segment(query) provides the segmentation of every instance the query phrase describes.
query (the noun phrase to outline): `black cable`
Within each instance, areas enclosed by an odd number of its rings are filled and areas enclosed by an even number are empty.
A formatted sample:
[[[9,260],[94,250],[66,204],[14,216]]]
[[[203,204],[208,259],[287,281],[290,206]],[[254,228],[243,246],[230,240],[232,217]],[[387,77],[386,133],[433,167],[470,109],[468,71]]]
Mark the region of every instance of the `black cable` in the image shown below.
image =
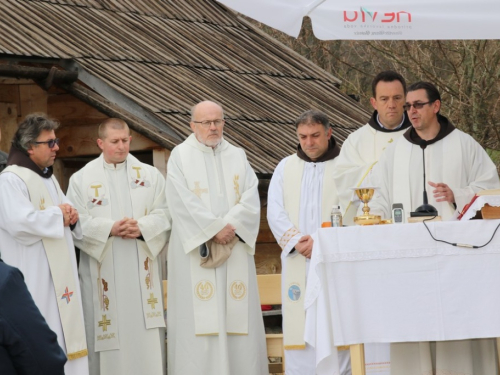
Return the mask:
[[[485,244],[479,246],[466,244],[454,243],[449,242],[444,240],[437,239],[433,236],[425,222],[428,221],[432,220],[437,217],[437,215],[428,219],[424,219],[422,222],[426,228],[430,235],[432,239],[436,241],[436,242],[440,242],[444,243],[457,247],[463,247],[477,249],[487,246],[493,239],[496,233],[500,226],[500,223],[498,224],[491,237]]]

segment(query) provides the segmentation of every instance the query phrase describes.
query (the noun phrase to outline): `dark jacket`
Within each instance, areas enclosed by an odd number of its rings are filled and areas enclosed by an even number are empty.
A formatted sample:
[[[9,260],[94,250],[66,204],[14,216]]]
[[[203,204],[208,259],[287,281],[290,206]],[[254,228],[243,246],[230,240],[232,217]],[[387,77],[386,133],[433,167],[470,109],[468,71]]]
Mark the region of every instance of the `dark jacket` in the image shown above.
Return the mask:
[[[7,162],[8,154],[2,151],[0,151],[0,172],[2,172],[6,167]]]
[[[16,268],[8,266],[0,258],[0,375],[64,375],[64,365],[66,361],[66,356],[58,344],[56,334],[50,329],[33,300],[26,286],[22,273]]]

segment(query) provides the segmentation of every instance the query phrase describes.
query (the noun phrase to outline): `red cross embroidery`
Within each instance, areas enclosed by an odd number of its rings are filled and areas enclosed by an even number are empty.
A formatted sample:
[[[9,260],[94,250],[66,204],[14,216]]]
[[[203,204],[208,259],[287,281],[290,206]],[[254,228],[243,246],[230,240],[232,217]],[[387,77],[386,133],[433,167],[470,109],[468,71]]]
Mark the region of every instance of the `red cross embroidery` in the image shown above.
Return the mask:
[[[68,304],[70,302],[70,298],[73,294],[73,292],[69,292],[69,290],[67,286],[64,294],[63,294],[61,299],[64,299],[65,298]]]

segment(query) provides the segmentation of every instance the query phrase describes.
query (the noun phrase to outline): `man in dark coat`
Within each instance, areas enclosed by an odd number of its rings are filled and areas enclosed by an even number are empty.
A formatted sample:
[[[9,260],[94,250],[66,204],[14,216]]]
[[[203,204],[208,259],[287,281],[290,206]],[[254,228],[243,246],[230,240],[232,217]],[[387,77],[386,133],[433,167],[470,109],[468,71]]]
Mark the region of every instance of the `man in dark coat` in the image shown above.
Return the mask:
[[[63,351],[58,344],[56,335],[48,326],[34,302],[26,286],[22,273],[16,268],[8,266],[0,258],[0,374],[5,375],[64,375],[64,365],[67,359]]]

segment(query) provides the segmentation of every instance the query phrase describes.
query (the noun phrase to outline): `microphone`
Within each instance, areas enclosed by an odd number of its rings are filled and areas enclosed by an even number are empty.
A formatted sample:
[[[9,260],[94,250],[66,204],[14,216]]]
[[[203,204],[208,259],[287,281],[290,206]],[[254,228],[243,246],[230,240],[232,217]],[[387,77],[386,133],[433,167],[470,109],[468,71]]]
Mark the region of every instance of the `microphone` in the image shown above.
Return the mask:
[[[426,140],[421,139],[419,145],[422,150],[423,158],[423,204],[417,208],[415,211],[410,213],[410,217],[434,216],[438,215],[437,209],[433,206],[428,203],[428,198],[426,188],[426,183],[425,160],[425,150],[428,144]]]

